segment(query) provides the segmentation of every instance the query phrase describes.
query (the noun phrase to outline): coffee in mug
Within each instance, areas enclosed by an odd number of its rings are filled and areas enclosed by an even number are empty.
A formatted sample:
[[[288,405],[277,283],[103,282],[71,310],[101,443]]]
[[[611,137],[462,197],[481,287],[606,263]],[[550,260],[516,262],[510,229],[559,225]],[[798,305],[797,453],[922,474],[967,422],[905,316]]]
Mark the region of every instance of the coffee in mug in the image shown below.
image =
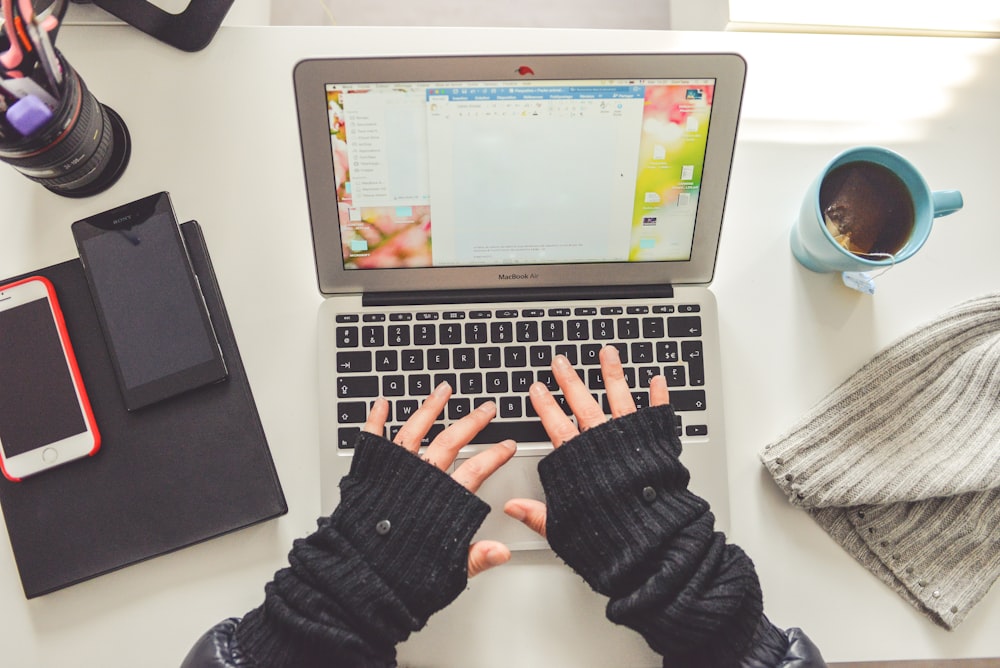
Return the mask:
[[[836,242],[853,254],[878,257],[893,256],[901,249],[912,233],[914,224],[914,204],[905,183],[890,169],[874,162],[858,161],[844,164],[831,170],[823,180],[820,189],[820,206],[827,229]]]
[[[883,147],[864,146],[847,149],[826,165],[807,190],[797,219],[791,230],[791,251],[804,267],[816,272],[866,272],[873,269],[889,267],[906,260],[918,251],[929,237],[934,220],[960,210],[964,203],[958,190],[931,191],[916,167],[899,154]]]

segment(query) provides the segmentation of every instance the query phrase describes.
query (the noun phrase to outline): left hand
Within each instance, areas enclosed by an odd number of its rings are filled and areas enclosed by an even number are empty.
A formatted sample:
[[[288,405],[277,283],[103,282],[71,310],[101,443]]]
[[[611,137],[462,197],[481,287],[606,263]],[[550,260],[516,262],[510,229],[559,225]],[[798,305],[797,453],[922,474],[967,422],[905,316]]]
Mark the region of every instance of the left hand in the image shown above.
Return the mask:
[[[422,459],[445,472],[452,465],[460,449],[464,446],[496,416],[496,404],[487,401],[437,435],[426,449]],[[446,383],[442,383],[434,390],[399,430],[393,442],[414,454],[418,454],[421,442],[450,398],[453,389]],[[512,457],[517,447],[513,440],[505,440],[466,460],[451,474],[453,479],[474,494],[485,480]],[[472,544],[469,549],[468,576],[472,577],[490,568],[507,562],[511,556],[509,548],[498,541],[482,540]],[[380,397],[373,404],[362,430],[379,436],[383,435],[389,407],[388,402]]]

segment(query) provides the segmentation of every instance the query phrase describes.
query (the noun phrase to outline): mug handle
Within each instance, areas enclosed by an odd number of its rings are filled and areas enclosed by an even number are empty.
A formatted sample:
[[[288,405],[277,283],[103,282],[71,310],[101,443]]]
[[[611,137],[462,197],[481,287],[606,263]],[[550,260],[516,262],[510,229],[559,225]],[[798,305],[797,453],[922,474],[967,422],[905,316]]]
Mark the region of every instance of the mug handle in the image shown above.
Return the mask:
[[[936,218],[951,214],[961,209],[964,204],[963,198],[959,190],[943,190],[941,191],[935,191],[931,193],[933,208],[933,217]]]

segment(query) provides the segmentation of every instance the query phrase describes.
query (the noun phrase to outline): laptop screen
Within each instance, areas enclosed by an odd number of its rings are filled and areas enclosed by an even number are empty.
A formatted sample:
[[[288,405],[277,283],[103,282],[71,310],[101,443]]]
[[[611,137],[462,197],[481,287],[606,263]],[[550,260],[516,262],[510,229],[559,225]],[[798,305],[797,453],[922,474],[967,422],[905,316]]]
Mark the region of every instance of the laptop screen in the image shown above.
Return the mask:
[[[298,62],[294,73],[299,129],[319,289],[323,294],[424,293],[449,290],[707,284],[713,277],[745,78],[745,63],[737,54],[658,54],[569,54],[466,56],[380,56],[360,58],[318,58]]]
[[[326,88],[344,265],[345,269],[604,262],[685,261],[690,259],[714,90],[714,79],[622,79],[618,80],[536,80],[328,84]]]

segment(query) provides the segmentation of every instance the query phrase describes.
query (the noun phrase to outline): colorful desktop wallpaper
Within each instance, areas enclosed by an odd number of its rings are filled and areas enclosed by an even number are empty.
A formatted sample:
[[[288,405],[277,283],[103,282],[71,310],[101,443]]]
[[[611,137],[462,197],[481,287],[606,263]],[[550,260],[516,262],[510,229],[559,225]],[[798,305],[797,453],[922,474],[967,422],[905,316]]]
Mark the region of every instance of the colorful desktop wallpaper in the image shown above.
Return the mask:
[[[690,247],[677,249],[667,259],[663,255],[664,248],[681,237],[689,242],[694,237],[686,231],[676,229],[676,225],[689,225],[693,234],[694,213],[675,215],[676,209],[696,207],[700,190],[714,85],[661,85],[646,88],[629,257],[630,261],[674,259],[684,260],[690,258]]]

